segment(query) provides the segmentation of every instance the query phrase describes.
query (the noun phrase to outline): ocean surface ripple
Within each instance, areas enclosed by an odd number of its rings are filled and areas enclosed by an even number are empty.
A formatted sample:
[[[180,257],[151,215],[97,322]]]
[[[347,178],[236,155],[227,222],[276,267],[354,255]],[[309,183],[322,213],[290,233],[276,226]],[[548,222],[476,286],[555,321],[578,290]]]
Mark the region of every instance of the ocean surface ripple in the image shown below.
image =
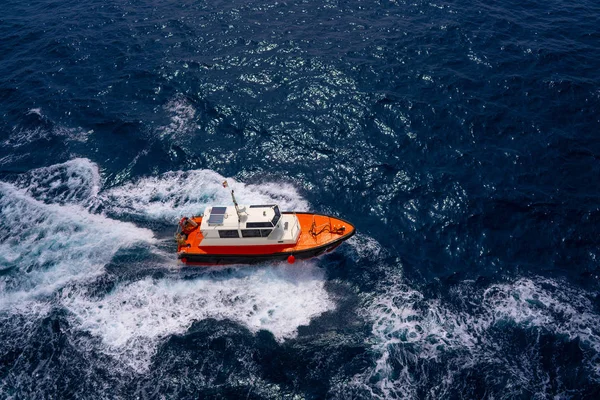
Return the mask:
[[[600,5],[594,1],[416,2],[396,1],[184,1],[8,0],[0,17],[0,398],[79,399],[118,398],[372,399],[455,398],[600,398],[600,114]],[[358,234],[334,252],[302,264],[184,268],[176,260],[172,236],[177,218],[229,200],[220,183],[226,178],[242,203],[276,202],[287,210],[310,210],[337,215],[356,223]]]

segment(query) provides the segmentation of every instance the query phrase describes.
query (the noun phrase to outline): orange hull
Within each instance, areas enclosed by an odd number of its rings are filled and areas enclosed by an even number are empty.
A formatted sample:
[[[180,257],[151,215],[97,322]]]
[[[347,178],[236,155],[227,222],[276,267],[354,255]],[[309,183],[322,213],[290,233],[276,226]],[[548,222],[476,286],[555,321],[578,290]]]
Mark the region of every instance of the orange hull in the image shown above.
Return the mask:
[[[248,263],[268,261],[279,261],[310,258],[331,250],[355,234],[355,227],[346,221],[331,216],[300,212],[292,213],[287,212],[282,214],[295,214],[299,221],[301,231],[298,240],[295,244],[255,245],[218,246],[202,246],[203,235],[199,228],[188,233],[186,240],[178,244],[178,258],[187,264],[194,265],[228,264],[235,263]],[[191,217],[200,226],[203,217]]]

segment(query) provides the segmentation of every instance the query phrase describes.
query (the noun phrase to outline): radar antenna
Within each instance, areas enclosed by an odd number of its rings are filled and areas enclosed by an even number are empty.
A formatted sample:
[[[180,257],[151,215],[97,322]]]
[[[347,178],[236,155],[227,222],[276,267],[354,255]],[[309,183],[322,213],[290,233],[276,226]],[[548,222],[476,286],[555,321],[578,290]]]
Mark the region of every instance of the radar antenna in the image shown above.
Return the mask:
[[[240,210],[234,194],[234,190],[232,188],[231,193],[232,201],[233,201],[238,217],[238,223],[242,222],[241,221],[241,212]],[[224,188],[228,188],[228,184],[226,180],[222,182],[222,184]]]

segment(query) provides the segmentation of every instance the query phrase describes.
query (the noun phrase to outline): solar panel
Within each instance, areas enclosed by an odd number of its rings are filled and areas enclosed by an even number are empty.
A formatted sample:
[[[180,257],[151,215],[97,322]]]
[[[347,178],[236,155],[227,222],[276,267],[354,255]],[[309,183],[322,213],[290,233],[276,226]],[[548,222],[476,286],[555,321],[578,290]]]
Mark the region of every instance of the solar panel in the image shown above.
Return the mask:
[[[226,211],[227,207],[213,207],[212,206],[211,215],[215,215],[219,214],[221,215],[226,213]]]
[[[219,214],[215,215],[216,214],[211,214],[208,221],[209,224],[223,224],[224,219],[224,215],[223,214]]]

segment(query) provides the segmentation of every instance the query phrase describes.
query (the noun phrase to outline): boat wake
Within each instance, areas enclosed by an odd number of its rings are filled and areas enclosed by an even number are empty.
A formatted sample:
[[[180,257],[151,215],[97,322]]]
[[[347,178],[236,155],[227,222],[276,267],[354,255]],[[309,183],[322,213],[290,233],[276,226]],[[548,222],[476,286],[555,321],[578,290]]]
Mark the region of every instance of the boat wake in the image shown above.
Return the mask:
[[[123,373],[144,374],[151,369],[162,346],[175,336],[186,335],[196,322],[211,319],[234,322],[251,333],[268,330],[279,343],[297,336],[298,328],[338,306],[336,297],[327,292],[325,274],[316,261],[305,262],[302,267],[285,265],[199,269],[181,269],[162,247],[153,230],[138,226],[169,225],[183,214],[201,212],[205,204],[228,201],[227,193],[220,190],[223,177],[212,171],[173,172],[105,188],[97,165],[86,159],[75,159],[65,163],[41,168],[0,183],[0,321],[5,328],[0,346],[3,354],[16,354],[56,321],[66,325],[63,332],[82,358],[107,357],[103,362]],[[571,349],[577,366],[599,382],[600,326],[593,295],[552,279],[532,277],[483,286],[469,280],[453,286],[448,299],[429,298],[405,282],[399,260],[392,260],[377,241],[361,234],[350,239],[346,251],[351,259],[363,266],[363,272],[377,276],[376,287],[357,294],[362,304],[359,311],[372,328],[368,337],[373,362],[350,380],[331,385],[330,394],[335,397],[361,396],[379,398],[444,397],[458,392],[468,398],[470,379],[478,379],[514,398],[528,392],[537,396],[564,391],[562,381],[550,378],[548,371],[567,368],[563,360],[543,358],[548,346],[556,350]],[[310,206],[293,188],[279,184],[246,185],[236,182],[236,194],[245,202],[266,203],[275,201],[289,208],[306,209]],[[516,340],[525,348],[525,356],[510,350]]]
[[[194,170],[185,172],[179,171],[165,173],[156,177],[147,177],[112,188],[101,194],[102,202],[105,206],[107,213],[121,217],[135,217],[173,223],[183,215],[197,215],[203,212],[206,206],[213,204],[220,204],[227,205],[231,203],[231,198],[228,191],[223,190],[222,183],[226,178],[213,171],[207,170]],[[240,204],[267,204],[278,203],[283,210],[294,210],[303,211],[308,209],[308,203],[299,195],[294,187],[288,184],[274,183],[269,183],[257,185],[246,185],[228,178],[235,190],[236,198]]]
[[[571,343],[580,351],[583,364],[575,367],[585,369],[600,382],[599,356],[600,352],[600,320],[594,310],[593,295],[571,287],[563,282],[544,278],[521,278],[509,283],[493,284],[486,288],[479,287],[475,282],[466,282],[454,288],[451,303],[425,298],[423,294],[405,284],[398,274],[380,287],[377,295],[367,297],[365,301],[365,317],[372,321],[373,350],[378,354],[373,368],[355,378],[342,392],[355,391],[363,392],[374,398],[416,398],[425,393],[434,398],[446,397],[457,391],[467,397],[469,392],[469,379],[482,379],[489,385],[503,390],[507,397],[518,397],[524,393],[544,397],[550,392],[568,392],[560,380],[551,381],[547,364],[551,363],[557,374],[564,368],[559,360],[545,360],[542,353],[550,344],[558,349]],[[525,342],[526,354],[516,354],[512,351],[515,341]]]
[[[3,321],[18,318],[30,321],[43,319],[52,311],[65,312],[75,341],[83,351],[98,350],[116,359],[127,369],[140,372],[148,369],[159,345],[170,336],[184,334],[194,322],[209,318],[237,322],[252,332],[268,329],[279,342],[295,336],[299,326],[309,324],[311,319],[336,307],[324,287],[324,274],[314,261],[301,266],[267,265],[249,269],[243,268],[179,270],[173,252],[172,259],[166,258],[152,230],[138,226],[138,220],[149,225],[154,221],[170,224],[186,213],[200,213],[207,203],[227,202],[227,192],[222,191],[223,177],[212,171],[173,172],[104,189],[97,165],[86,159],[75,159],[68,162],[34,170],[0,184],[1,239],[0,244],[1,276],[0,316]],[[241,201],[264,203],[277,201],[285,207],[307,209],[309,204],[290,186],[276,184],[246,185],[235,182],[236,194]],[[120,264],[132,264],[130,254],[142,254],[133,261],[135,269]],[[156,277],[157,264],[162,273]]]
[[[279,342],[296,336],[298,326],[308,325],[311,319],[335,307],[324,288],[323,274],[315,265],[304,264],[301,270],[291,266],[279,266],[250,269],[242,267],[227,270],[219,277],[208,275],[186,280],[170,278],[156,279],[149,277],[140,280],[119,285],[109,293],[98,298],[81,293],[63,293],[62,304],[69,311],[71,324],[90,333],[101,340],[98,344],[101,351],[114,357],[138,372],[147,370],[160,342],[172,335],[184,334],[193,322],[208,318],[235,321],[255,333],[261,330],[270,331]]]
[[[100,215],[93,214],[76,204],[47,204],[35,199],[25,191],[7,183],[0,183],[0,208],[1,212],[0,231],[1,238],[0,247],[1,277],[0,284],[2,300],[0,307],[12,306],[29,298],[51,294],[68,283],[79,281],[88,281],[103,273],[104,267],[120,249],[151,245],[155,242],[152,232],[129,223],[113,220]]]

